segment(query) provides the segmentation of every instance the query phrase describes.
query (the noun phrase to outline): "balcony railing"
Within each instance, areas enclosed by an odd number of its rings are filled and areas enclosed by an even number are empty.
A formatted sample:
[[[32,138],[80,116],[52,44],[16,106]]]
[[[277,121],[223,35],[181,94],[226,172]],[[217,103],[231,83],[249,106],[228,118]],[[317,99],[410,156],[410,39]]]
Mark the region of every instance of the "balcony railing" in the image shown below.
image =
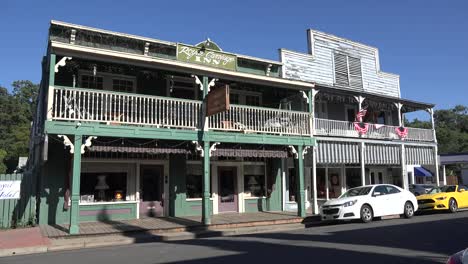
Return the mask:
[[[368,124],[368,131],[364,135],[360,136],[358,132],[354,127],[354,122],[334,120],[315,118],[315,135],[323,136],[348,137],[378,139],[384,139],[391,140],[400,138],[396,132],[396,126],[392,126],[375,124]],[[434,141],[433,131],[429,129],[408,128],[408,133],[404,140],[411,141],[423,141],[430,142]]]
[[[59,88],[55,87],[53,96],[52,119],[57,120],[86,121],[90,121],[113,124],[149,125],[159,127],[196,129],[200,126],[201,110],[202,103],[200,101],[141,95],[82,89]]]
[[[53,93],[50,118],[54,120],[84,121],[112,124],[146,125],[160,127],[190,129],[203,129],[202,102],[198,101],[172,98],[142,95],[85,89],[55,87]],[[236,105],[232,105],[229,111],[209,117],[208,122],[208,127],[213,130],[249,133],[260,133],[292,135],[311,135],[309,114],[305,112],[289,111],[274,109]]]
[[[247,133],[262,133],[286,135],[311,135],[310,116],[308,112],[291,111],[238,105],[231,105],[229,111],[223,112],[210,117],[209,120],[209,128],[213,130],[232,131],[237,131]]]

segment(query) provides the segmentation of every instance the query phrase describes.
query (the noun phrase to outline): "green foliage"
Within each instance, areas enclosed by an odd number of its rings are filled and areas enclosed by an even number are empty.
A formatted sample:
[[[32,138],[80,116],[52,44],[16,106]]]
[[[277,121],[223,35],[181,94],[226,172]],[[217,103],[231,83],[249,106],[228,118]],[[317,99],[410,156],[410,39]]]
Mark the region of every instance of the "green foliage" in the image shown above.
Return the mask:
[[[14,171],[20,156],[28,156],[28,151],[30,130],[36,106],[37,95],[39,86],[27,80],[14,81],[12,85],[13,89],[11,95],[5,87],[0,87],[0,149],[5,152],[3,158],[0,154],[0,174],[3,168],[8,172]]]
[[[434,117],[436,129],[436,133],[439,147],[439,153],[449,153],[468,152],[468,107],[466,106],[458,105],[451,109],[436,110],[434,113]],[[416,119],[410,122],[405,122],[408,127],[427,128],[431,128],[430,122],[429,122]]]
[[[0,174],[4,174],[6,173],[6,169],[7,169],[6,165],[3,163],[5,158],[7,154],[6,150],[0,149]]]

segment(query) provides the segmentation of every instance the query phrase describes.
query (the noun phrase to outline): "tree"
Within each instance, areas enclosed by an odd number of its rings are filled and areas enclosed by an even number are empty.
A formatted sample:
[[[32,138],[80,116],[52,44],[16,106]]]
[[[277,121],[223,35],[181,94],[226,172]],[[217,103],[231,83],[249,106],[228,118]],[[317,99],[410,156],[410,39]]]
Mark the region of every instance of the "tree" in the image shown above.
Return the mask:
[[[439,153],[449,153],[468,152],[468,107],[466,106],[458,105],[451,109],[446,109],[436,110],[434,113],[434,118],[439,149]],[[405,122],[408,127],[427,128],[431,128],[430,122],[429,122],[416,119],[410,122]]]
[[[29,140],[31,124],[34,115],[39,85],[35,84],[30,81],[22,80],[13,82],[12,87],[14,88],[11,95],[6,88],[0,86],[0,150],[2,150],[3,157],[0,157],[0,169],[6,167],[6,171],[10,172],[14,170],[20,156],[27,156],[29,151]]]

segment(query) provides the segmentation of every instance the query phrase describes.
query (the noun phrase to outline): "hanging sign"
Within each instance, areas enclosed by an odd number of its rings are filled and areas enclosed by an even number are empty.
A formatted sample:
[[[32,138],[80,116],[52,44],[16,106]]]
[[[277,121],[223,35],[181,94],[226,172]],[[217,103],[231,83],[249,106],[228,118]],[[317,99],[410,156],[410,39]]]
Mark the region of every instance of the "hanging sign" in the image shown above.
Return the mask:
[[[224,86],[213,89],[209,92],[206,98],[206,116],[211,116],[216,114],[222,112],[228,111],[230,107],[229,100],[230,102],[229,95],[229,85],[224,85]]]
[[[177,60],[192,63],[199,64],[212,67],[220,68],[230,70],[236,70],[237,66],[237,57],[234,55],[221,52],[201,47],[197,47],[181,44],[177,44]]]
[[[19,199],[20,197],[20,191],[21,181],[0,181],[0,200],[7,199]]]

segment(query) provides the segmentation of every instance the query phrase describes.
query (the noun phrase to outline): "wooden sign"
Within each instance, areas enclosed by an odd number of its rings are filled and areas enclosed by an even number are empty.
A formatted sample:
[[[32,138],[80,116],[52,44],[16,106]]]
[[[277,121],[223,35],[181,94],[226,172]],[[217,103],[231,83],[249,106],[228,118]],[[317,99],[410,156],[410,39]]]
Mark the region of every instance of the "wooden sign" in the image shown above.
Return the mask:
[[[229,98],[229,85],[225,85],[212,90],[208,93],[208,94],[206,98],[206,116],[211,116],[216,114],[222,112],[228,111],[230,107]]]

